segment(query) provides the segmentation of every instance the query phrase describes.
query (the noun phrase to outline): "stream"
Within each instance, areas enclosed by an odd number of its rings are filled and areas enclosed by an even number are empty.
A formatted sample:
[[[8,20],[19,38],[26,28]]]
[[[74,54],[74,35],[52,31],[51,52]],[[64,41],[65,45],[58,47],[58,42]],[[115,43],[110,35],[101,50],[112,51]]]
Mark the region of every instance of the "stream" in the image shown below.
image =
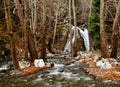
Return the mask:
[[[63,57],[59,57],[51,58],[53,57],[47,59],[48,62],[52,62],[54,63],[54,67],[46,69],[46,70],[39,71],[38,73],[33,74],[25,76],[15,75],[12,69],[10,70],[7,68],[5,68],[9,70],[3,71],[5,72],[0,72],[0,87],[48,87],[46,86],[51,87],[120,87],[120,83],[119,81],[103,80],[98,79],[88,74],[84,69],[84,68],[86,65],[77,61],[76,59],[69,60]],[[4,63],[0,66],[7,65],[3,67],[6,67],[8,65]],[[11,64],[10,60],[8,64],[11,65]],[[2,69],[1,67],[0,69]]]

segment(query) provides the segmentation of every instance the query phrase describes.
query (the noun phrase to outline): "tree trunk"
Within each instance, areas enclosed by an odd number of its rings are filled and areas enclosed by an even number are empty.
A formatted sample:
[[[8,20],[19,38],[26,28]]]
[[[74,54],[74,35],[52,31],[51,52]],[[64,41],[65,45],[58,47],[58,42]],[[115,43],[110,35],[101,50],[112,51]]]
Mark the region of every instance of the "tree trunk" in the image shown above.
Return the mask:
[[[72,55],[72,31],[71,18],[71,0],[69,0],[69,22],[70,34],[70,43],[71,53]]]
[[[30,0],[29,4],[31,4],[29,6],[31,10],[30,9],[31,13],[31,24],[30,22],[31,26],[32,32],[34,36],[35,46],[37,48],[36,33],[35,30],[36,32],[37,20],[37,0]]]
[[[53,38],[51,37],[49,37],[48,42],[48,50],[49,52],[54,54],[55,53],[52,47]]]
[[[90,19],[92,12],[92,1],[94,0],[90,0],[90,8],[89,15],[88,26],[88,30],[90,26]],[[92,39],[92,38],[93,37],[89,37],[90,43],[90,50],[93,51],[94,51],[94,47]],[[90,34],[88,35],[90,36]]]
[[[12,24],[11,18],[9,5],[9,1],[8,0],[4,0],[5,14],[6,19],[7,29],[9,33],[9,36],[11,48],[10,51],[11,49],[11,54],[14,66],[14,69],[19,69],[19,67],[16,55],[16,51],[15,42],[13,38]]]
[[[73,11],[74,23],[75,29],[74,33],[75,37],[75,41],[76,43],[73,44],[76,45],[75,47],[74,45],[74,50],[73,55],[74,57],[77,56],[77,44],[78,46],[77,42],[76,33],[76,15],[75,4],[74,0],[72,0],[72,5]],[[75,55],[74,56],[74,54],[75,54]]]
[[[49,32],[48,38],[48,42],[47,47],[49,52],[51,53],[55,53],[52,46],[53,42],[53,36],[52,38],[53,34],[53,33],[52,20],[53,22],[52,17],[52,11],[54,7],[53,6],[53,0],[51,0],[50,3],[49,16],[50,14],[49,21],[49,28],[48,32]]]
[[[28,4],[27,6],[27,0],[24,0],[24,19],[25,17],[24,22],[24,36],[25,48],[25,60],[29,60],[28,57],[28,29],[27,25],[28,19],[27,21],[28,17],[27,19],[28,14],[27,9]]]
[[[28,48],[30,53],[31,61],[31,62],[35,62],[33,61],[38,58],[37,49],[36,51],[34,39],[32,34],[30,30],[28,28]]]
[[[27,20],[28,18],[27,18],[27,15],[28,13],[27,13],[27,0],[25,0],[23,1],[23,6],[22,6],[22,3],[21,4],[19,0],[14,0],[14,3],[15,3],[15,7],[17,9],[17,15],[18,15],[22,29],[22,40],[24,40],[25,43],[25,47],[24,48],[25,49],[25,60],[28,60],[28,37],[27,36],[29,36],[27,35],[27,27],[26,26],[27,26],[27,23],[28,21]],[[23,8],[24,8],[24,11],[23,11]],[[23,15],[24,14],[24,15]],[[23,34],[24,34],[24,35]],[[24,36],[24,37],[23,37]],[[23,42],[23,41],[22,41]],[[23,45],[22,46],[23,46]]]
[[[43,33],[42,38],[42,46],[41,57],[45,62],[46,60],[46,23],[45,25],[46,21],[46,0],[43,0],[43,20],[42,27],[43,31],[42,35]]]
[[[118,28],[120,17],[120,0],[119,0],[117,10],[114,21],[112,29],[112,49],[110,57],[113,58],[117,58],[117,54],[118,42],[118,30],[119,26]]]
[[[101,56],[105,58],[110,57],[108,56],[107,47],[106,40],[104,28],[104,0],[100,0],[100,33],[101,39],[100,37],[101,41]]]
[[[35,34],[36,27],[37,23],[37,0],[34,0],[34,14],[33,27],[33,34]]]
[[[54,46],[55,38],[57,29],[57,25],[58,15],[58,4],[57,6],[56,13],[55,26],[53,39],[53,48]]]
[[[23,11],[23,7],[19,0],[14,0],[15,5],[15,9],[17,9],[17,14],[19,18],[22,29],[22,43],[23,41],[23,35],[24,37],[23,33],[25,28],[24,23],[24,18]],[[23,47],[23,44],[22,45]]]
[[[71,49],[73,50],[72,53],[73,51],[72,56],[75,57],[77,56],[78,48],[78,37],[76,37],[73,48]]]

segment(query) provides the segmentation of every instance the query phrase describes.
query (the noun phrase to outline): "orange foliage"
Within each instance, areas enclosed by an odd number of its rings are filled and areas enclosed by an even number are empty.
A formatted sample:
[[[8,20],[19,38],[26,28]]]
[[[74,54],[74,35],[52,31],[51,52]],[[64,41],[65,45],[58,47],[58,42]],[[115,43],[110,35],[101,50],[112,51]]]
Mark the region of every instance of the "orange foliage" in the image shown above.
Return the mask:
[[[37,47],[38,51],[42,51],[42,48],[41,47]],[[49,52],[47,48],[46,49],[46,53],[48,53]]]
[[[97,78],[109,80],[120,80],[120,64],[109,69],[101,69],[101,68],[96,66],[96,61],[100,59],[98,58],[101,57],[101,52],[99,51],[97,51],[92,53],[87,57],[89,58],[83,57],[85,56],[81,57],[80,56],[80,60],[85,63],[88,63],[89,61],[90,66],[86,68],[86,71],[91,75],[95,76]],[[109,54],[108,56],[107,54],[107,59],[110,63],[111,61]],[[95,59],[96,55],[98,59],[95,61]]]
[[[17,70],[22,74],[20,75],[25,75],[32,74],[44,69],[49,68],[45,66],[43,67],[36,67],[32,65],[33,66],[27,67],[23,69]]]
[[[87,72],[90,72],[88,73],[96,77],[97,78],[109,80],[120,80],[120,75],[115,73],[120,71],[120,65],[115,67],[113,67],[109,69],[102,69],[98,67],[94,64],[93,66],[89,67],[86,68]]]

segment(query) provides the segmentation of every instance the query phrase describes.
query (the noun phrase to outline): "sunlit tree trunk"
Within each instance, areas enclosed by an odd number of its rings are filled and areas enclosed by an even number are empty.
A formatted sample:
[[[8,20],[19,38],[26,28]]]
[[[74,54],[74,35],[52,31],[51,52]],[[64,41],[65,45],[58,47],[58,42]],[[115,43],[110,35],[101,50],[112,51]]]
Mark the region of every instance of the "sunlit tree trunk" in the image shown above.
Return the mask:
[[[4,0],[5,14],[6,22],[7,28],[9,35],[10,43],[11,47],[10,51],[11,49],[11,54],[14,66],[14,69],[19,69],[18,60],[17,62],[16,52],[15,41],[13,37],[12,24],[11,18],[9,5],[9,1],[8,0]]]
[[[30,0],[29,5],[30,3],[29,7],[32,9],[30,9],[31,13],[31,24],[30,22],[31,25],[30,26],[34,35],[35,47],[37,48],[36,34],[35,30],[36,32],[37,20],[37,0]]]
[[[89,14],[88,26],[90,26],[90,19],[92,11],[92,1],[94,0],[90,0],[90,7],[89,5],[90,9]],[[91,36],[90,38],[89,36],[90,44],[90,50],[93,51],[94,51],[93,46],[93,42]],[[88,35],[90,36],[90,34]],[[88,28],[89,30],[89,27]]]
[[[90,4],[89,8],[90,6],[89,11],[90,9],[89,14],[89,19],[91,17],[92,7],[92,0],[90,0]],[[88,23],[89,23],[89,22],[88,21]]]
[[[42,0],[43,4],[43,14],[42,27],[42,35],[43,33],[42,38],[42,46],[41,57],[45,62],[46,60],[46,0]]]
[[[54,15],[56,15],[55,24],[54,34],[53,39],[53,46],[54,48],[55,38],[57,29],[57,25],[58,15],[58,4],[56,4],[57,6],[56,10],[56,14]]]
[[[34,0],[34,19],[33,24],[33,28],[34,32],[33,30],[34,34],[34,40],[35,38],[34,42],[35,40],[35,46],[37,50],[37,43],[36,38],[36,34],[35,30],[36,32],[37,22],[37,0]]]
[[[104,0],[100,0],[100,33],[101,39],[100,37],[101,41],[101,56],[105,58],[109,57],[108,56],[107,47],[105,34],[104,27]]]
[[[112,49],[110,57],[113,58],[117,58],[117,54],[118,42],[118,28],[120,27],[118,27],[120,19],[120,0],[118,1],[117,10],[115,17],[112,29]]]
[[[74,0],[72,0],[72,4],[73,14],[74,21],[75,31],[74,29],[75,40],[73,48],[73,52],[72,56],[75,56],[73,57],[77,56],[77,50],[78,52],[77,47],[78,44],[77,43],[76,30],[76,15],[75,4]]]
[[[70,41],[71,53],[72,55],[72,31],[71,18],[71,0],[69,0],[69,22],[70,34]]]

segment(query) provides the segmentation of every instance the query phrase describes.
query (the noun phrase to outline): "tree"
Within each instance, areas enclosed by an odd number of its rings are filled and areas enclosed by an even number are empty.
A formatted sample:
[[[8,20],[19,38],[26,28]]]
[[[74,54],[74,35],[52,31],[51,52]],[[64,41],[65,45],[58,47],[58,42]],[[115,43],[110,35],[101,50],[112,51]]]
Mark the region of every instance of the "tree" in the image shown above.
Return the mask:
[[[27,33],[28,31],[28,47],[30,54],[31,59],[30,60],[31,62],[35,62],[33,61],[38,58],[37,49],[36,51],[34,39],[33,35],[29,29],[28,29]]]
[[[33,7],[31,12],[33,13],[31,14],[31,18],[30,16],[29,18],[30,12],[29,8],[32,6],[28,5],[29,3],[29,1],[25,0],[24,1],[24,12],[25,20],[24,20],[26,28],[25,26],[25,30],[24,34],[25,38],[25,47],[26,55],[28,55],[28,50],[29,48],[30,58],[31,56],[30,60],[31,62],[35,62],[33,61],[38,58],[37,50],[35,46],[36,46],[35,40],[36,42],[35,37],[36,39],[35,32],[35,31],[37,23],[37,16],[36,18],[37,14],[36,9],[37,11],[36,4],[36,0],[34,0],[34,5],[33,3],[34,8],[34,12],[32,12],[33,10]],[[30,24],[30,20],[32,20],[31,25]],[[34,18],[33,16],[34,14]]]
[[[4,0],[5,13],[6,21],[7,28],[9,35],[11,48],[11,54],[14,66],[14,69],[19,69],[18,60],[17,62],[16,53],[15,41],[13,37],[14,33],[13,35],[12,26],[12,24],[10,12],[9,1],[8,0]]]
[[[117,26],[119,26],[120,14],[120,0],[118,1],[118,5],[115,17],[112,29],[112,49],[110,57],[112,58],[116,58],[117,57],[117,53],[118,43],[118,31],[119,27]]]
[[[69,22],[70,34],[70,43],[71,53],[72,55],[72,33],[71,20],[71,0],[69,0]]]
[[[47,48],[50,53],[55,53],[53,49],[53,45],[52,47],[53,43],[53,34],[52,36],[53,30],[52,31],[53,27],[53,18],[52,13],[53,15],[54,4],[53,6],[54,1],[52,0],[50,2],[49,15],[51,16],[47,18],[49,18],[49,31],[48,29],[49,34],[47,40],[48,38],[48,42],[47,46],[48,44]],[[57,27],[57,26],[56,25],[56,27]]]
[[[28,18],[28,10],[27,12],[28,9],[27,0],[24,0],[23,4],[24,2],[24,21],[23,19],[24,23],[24,36],[25,48],[25,59],[28,60],[29,60],[28,57],[28,27],[27,26],[28,20],[27,16]]]
[[[106,58],[108,57],[107,46],[106,42],[107,44],[105,36],[104,23],[104,0],[100,0],[100,35],[101,39],[100,37],[101,43],[101,56],[105,58]]]
[[[14,0],[15,7],[14,10],[18,11],[16,12],[18,17],[19,17],[20,22],[22,29],[22,41],[23,43],[23,33],[25,28],[24,23],[24,14],[23,16],[24,12],[23,14],[23,7],[21,2],[20,4],[20,0]],[[24,44],[22,44],[22,45],[23,45]]]
[[[89,20],[89,29],[90,37],[92,41],[91,43],[93,47],[91,48],[96,49],[100,49],[100,33],[99,35],[100,29],[100,24],[99,26],[100,20],[99,16],[100,12],[100,0],[92,0],[91,13]]]
[[[43,13],[42,26],[42,46],[41,57],[45,62],[46,60],[46,0],[42,0],[43,4]]]
[[[30,22],[30,26],[34,36],[35,46],[37,48],[36,33],[37,21],[37,0],[30,0],[29,5],[30,11],[31,15],[30,13],[31,17]]]
[[[76,35],[76,13],[75,4],[74,0],[72,0],[72,5],[73,13],[74,23],[75,29],[74,33],[75,37],[75,40],[73,48],[73,52],[72,56],[75,56],[73,57],[77,56],[77,50],[78,52],[77,48],[78,50],[77,44],[78,46],[77,42],[77,38],[78,39]]]
[[[17,9],[17,15],[18,15],[22,29],[22,34],[24,34],[24,35],[22,35],[22,38],[24,38],[24,41],[25,41],[25,59],[28,60],[28,37],[27,36],[29,36],[27,35],[27,27],[26,27],[26,24],[27,24],[27,1],[25,0],[23,1],[24,4],[23,4],[23,6],[22,6],[22,3],[21,4],[19,0],[14,0],[14,3],[15,3],[15,9]],[[23,11],[24,8],[26,9]],[[23,36],[24,36],[24,37]],[[22,40],[23,40],[23,39]]]
[[[25,45],[24,43],[25,47],[24,46],[25,50],[25,59],[28,60],[29,60],[28,57],[28,52],[31,52],[30,53],[30,57],[31,57],[30,61],[33,62],[34,60],[34,59],[38,58],[37,51],[35,47],[35,44],[34,39],[31,32],[32,29],[29,24],[30,24],[29,21],[30,23],[29,11],[28,2],[29,1],[25,0],[24,1],[20,3],[20,1],[18,0],[14,0],[15,6],[17,10],[17,14],[19,18],[22,29],[22,32],[24,32],[24,36],[23,34],[24,38]],[[36,22],[36,17],[35,20],[33,23],[32,21],[33,25],[34,29],[36,26],[36,24],[34,22]],[[29,51],[27,50],[29,49]]]
[[[58,15],[58,8],[59,8],[58,4],[56,4],[57,8],[56,10],[56,14],[55,25],[54,33],[53,40],[53,48],[54,46],[55,38],[57,29],[57,25]]]

